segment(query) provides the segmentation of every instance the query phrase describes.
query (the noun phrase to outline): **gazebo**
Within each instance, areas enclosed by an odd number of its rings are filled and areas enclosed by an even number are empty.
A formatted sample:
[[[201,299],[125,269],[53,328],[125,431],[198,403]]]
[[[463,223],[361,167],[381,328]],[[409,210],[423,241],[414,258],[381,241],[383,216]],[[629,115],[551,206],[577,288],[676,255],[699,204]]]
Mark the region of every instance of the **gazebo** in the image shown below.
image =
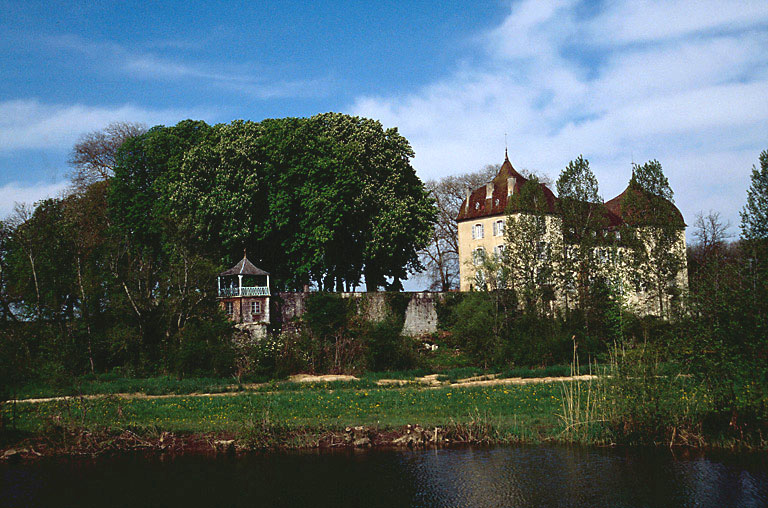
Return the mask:
[[[270,294],[269,283],[269,273],[253,265],[244,254],[243,259],[231,268],[222,272],[218,276],[218,294],[221,307],[232,320],[239,323],[269,323],[270,318],[269,313]]]

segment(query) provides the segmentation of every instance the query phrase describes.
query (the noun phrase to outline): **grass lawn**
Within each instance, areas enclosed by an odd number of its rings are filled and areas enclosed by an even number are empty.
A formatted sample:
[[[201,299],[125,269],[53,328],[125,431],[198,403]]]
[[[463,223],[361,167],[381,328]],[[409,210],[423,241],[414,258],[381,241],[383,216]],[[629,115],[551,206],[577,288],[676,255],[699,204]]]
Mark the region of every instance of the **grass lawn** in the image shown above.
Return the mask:
[[[422,388],[323,389],[318,387],[204,397],[173,397],[158,399],[109,397],[96,399],[77,399],[39,403],[20,403],[3,407],[5,422],[11,424],[11,412],[15,411],[16,426],[21,430],[36,433],[44,432],[53,421],[86,428],[141,429],[155,428],[160,431],[181,432],[238,432],[250,422],[267,420],[286,426],[319,430],[361,425],[385,428],[414,424],[433,426],[467,422],[481,418],[492,423],[496,428],[528,440],[537,440],[558,434],[562,428],[558,414],[562,409],[560,383],[533,385],[426,389]]]
[[[109,373],[83,376],[75,379],[62,386],[53,386],[38,382],[27,384],[16,391],[12,397],[19,399],[85,395],[129,393],[138,393],[149,395],[238,392],[247,389],[242,385],[256,382],[263,383],[269,380],[265,378],[244,380],[243,384],[239,384],[232,377],[218,378],[187,378],[181,379],[171,376],[159,376],[143,378],[131,378]],[[341,383],[337,386],[358,389],[374,389],[378,380],[383,379],[412,380],[433,373],[439,374],[439,380],[446,382],[455,382],[460,379],[476,376],[493,375],[504,378],[513,377],[533,378],[542,377],[567,376],[571,374],[571,367],[564,364],[539,368],[508,368],[501,370],[485,370],[475,367],[459,367],[440,370],[425,368],[403,371],[367,372],[359,376],[359,381]],[[273,380],[260,390],[270,391],[281,390],[294,390],[293,384],[282,380]],[[589,366],[582,366],[581,374],[589,373]]]

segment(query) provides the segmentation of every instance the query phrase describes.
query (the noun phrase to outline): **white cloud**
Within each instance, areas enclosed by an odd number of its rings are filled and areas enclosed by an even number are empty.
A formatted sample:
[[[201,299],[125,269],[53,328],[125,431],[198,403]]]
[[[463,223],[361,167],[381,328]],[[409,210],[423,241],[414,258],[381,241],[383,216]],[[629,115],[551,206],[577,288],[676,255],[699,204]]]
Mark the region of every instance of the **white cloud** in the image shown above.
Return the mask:
[[[763,0],[680,0],[666,1],[628,0],[617,2],[609,2],[605,11],[593,20],[590,27],[591,33],[595,35],[593,41],[608,41],[628,43],[653,41],[680,37],[696,33],[715,30],[738,31],[765,24],[768,14],[768,4]]]
[[[31,205],[40,200],[53,197],[58,197],[62,195],[70,183],[64,181],[51,183],[41,182],[30,184],[21,184],[16,182],[12,182],[0,187],[0,219],[6,218],[13,210],[16,203]]]
[[[240,64],[236,65],[204,61],[178,56],[186,48],[183,41],[171,41],[165,44],[150,44],[156,51],[128,48],[114,42],[94,41],[71,35],[62,35],[43,38],[47,43],[55,48],[78,53],[98,63],[96,72],[111,72],[115,71],[133,78],[157,81],[188,81],[262,99],[293,97],[313,97],[328,95],[335,84],[329,76],[312,78],[290,79],[277,79],[269,77],[275,74],[275,70],[264,68],[256,64]],[[191,43],[192,48],[197,43]]]
[[[162,124],[173,124],[185,118],[207,116],[206,112],[191,110],[186,111],[169,109],[163,110],[152,110],[130,105],[111,106],[107,107],[80,105],[43,104],[36,100],[13,100],[0,103],[0,152],[24,149],[70,149],[82,133],[102,128],[111,122],[120,121],[142,122],[149,125]]]
[[[768,3],[744,2],[730,5],[720,2],[612,2],[586,19],[575,0],[526,0],[514,4],[507,19],[478,38],[481,57],[474,68],[463,68],[406,96],[358,97],[350,107],[353,113],[380,119],[387,126],[397,126],[412,143],[417,154],[413,163],[423,178],[434,178],[502,162],[504,133],[508,133],[510,157],[516,166],[544,171],[554,178],[569,160],[582,153],[590,160],[607,199],[625,188],[632,162],[659,158],[672,182],[679,206],[690,224],[697,210],[715,208],[736,224],[747,186],[749,171],[760,151],[768,146]]]

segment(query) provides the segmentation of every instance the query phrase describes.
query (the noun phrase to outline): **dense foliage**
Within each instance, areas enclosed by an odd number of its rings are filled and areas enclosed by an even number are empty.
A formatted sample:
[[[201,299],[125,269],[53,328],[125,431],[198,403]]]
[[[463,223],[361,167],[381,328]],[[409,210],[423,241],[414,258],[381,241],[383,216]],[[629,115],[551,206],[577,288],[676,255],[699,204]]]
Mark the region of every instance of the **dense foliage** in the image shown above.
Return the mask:
[[[65,198],[44,200],[33,207],[20,206],[0,227],[0,352],[3,361],[0,383],[5,393],[30,376],[61,384],[81,374],[119,370],[128,376],[170,372],[180,376],[209,374],[228,375],[242,371],[231,324],[218,308],[215,275],[241,256],[244,248],[255,263],[271,273],[276,288],[300,289],[305,283],[330,291],[357,287],[401,289],[401,280],[421,267],[417,252],[427,244],[435,214],[433,203],[409,162],[414,153],[405,137],[373,120],[330,113],[308,118],[292,118],[214,125],[188,120],[171,127],[157,126],[147,130],[139,126],[117,124],[82,138],[73,152],[75,186]],[[385,350],[394,339],[381,330],[372,331]],[[377,358],[377,366],[390,360]]]

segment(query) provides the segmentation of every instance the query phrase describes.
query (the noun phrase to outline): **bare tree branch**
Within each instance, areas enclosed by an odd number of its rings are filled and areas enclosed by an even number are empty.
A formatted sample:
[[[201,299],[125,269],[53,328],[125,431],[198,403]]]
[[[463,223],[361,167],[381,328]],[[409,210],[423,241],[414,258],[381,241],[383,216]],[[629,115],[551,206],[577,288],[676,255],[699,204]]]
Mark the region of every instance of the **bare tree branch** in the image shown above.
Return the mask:
[[[144,124],[129,122],[113,122],[103,129],[84,134],[74,146],[68,161],[73,169],[70,176],[75,189],[83,189],[96,181],[105,181],[112,176],[116,162],[116,155],[119,148],[127,139],[140,135],[148,130]]]

